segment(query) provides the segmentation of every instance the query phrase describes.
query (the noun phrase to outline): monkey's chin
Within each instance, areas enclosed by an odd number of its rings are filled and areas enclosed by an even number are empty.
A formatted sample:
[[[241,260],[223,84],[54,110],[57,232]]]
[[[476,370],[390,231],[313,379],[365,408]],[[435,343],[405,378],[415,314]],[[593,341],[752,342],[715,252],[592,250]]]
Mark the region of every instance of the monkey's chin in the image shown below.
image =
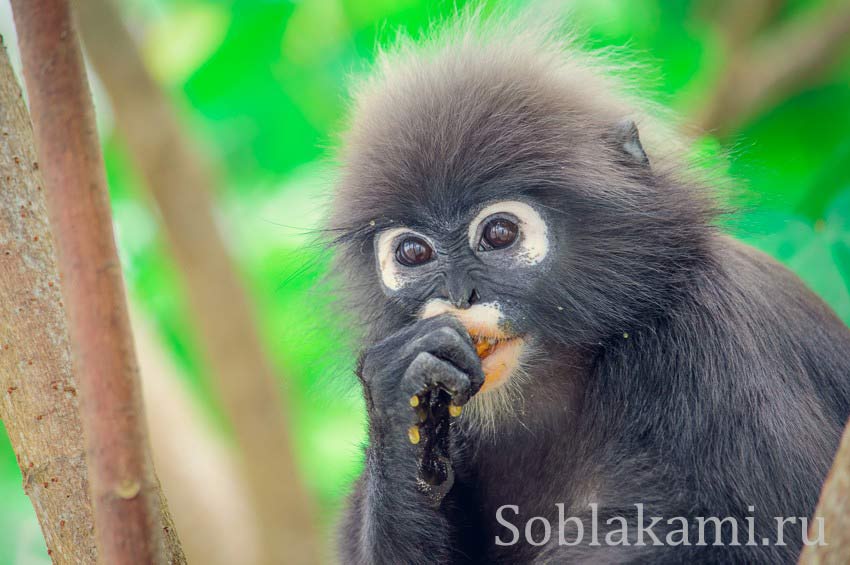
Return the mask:
[[[482,361],[482,369],[485,375],[485,381],[478,393],[481,393],[495,389],[504,384],[519,365],[521,355],[524,345],[524,340],[520,337],[494,340],[479,336],[472,335]]]

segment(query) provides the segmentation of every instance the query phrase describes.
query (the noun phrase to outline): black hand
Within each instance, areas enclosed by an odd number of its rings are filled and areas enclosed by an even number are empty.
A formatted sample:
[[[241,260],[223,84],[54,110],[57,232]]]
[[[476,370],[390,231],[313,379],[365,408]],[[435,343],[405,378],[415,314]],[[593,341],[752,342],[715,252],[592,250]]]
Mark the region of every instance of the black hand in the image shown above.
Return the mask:
[[[389,442],[408,440],[419,447],[412,451],[417,454],[419,463],[419,479],[429,486],[446,485],[435,495],[438,501],[450,487],[452,471],[448,458],[448,435],[451,417],[459,414],[460,409],[483,384],[484,377],[479,359],[472,341],[464,327],[453,317],[444,316],[420,321],[380,342],[365,353],[359,374],[368,393],[371,425]]]

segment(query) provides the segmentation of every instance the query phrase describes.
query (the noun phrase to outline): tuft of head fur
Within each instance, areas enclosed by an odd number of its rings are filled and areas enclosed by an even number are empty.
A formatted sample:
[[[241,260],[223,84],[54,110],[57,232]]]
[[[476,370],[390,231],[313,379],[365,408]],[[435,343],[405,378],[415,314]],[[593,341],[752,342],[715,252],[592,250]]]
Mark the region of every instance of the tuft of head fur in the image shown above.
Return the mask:
[[[635,325],[648,314],[662,311],[702,266],[710,262],[716,207],[710,192],[684,163],[683,145],[653,117],[655,109],[630,95],[607,56],[583,52],[562,32],[560,20],[499,16],[484,17],[471,11],[418,40],[401,37],[394,48],[381,54],[372,75],[354,86],[351,124],[342,141],[340,179],[332,208],[331,227],[337,251],[334,266],[355,317],[362,321],[371,340],[414,320],[415,311],[383,292],[376,272],[372,240],[376,233],[399,224],[447,229],[484,201],[528,198],[539,204],[560,227],[561,253],[546,281],[530,298],[529,318],[550,341],[572,344],[586,343]],[[609,136],[622,120],[633,120],[638,126],[652,166],[634,166]]]

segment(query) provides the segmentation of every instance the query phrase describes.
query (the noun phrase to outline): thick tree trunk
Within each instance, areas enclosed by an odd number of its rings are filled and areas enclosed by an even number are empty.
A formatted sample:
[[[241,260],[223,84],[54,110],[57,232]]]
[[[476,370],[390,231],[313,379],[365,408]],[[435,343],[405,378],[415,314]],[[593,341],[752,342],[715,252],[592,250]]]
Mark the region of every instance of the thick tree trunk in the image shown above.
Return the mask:
[[[114,241],[107,190],[85,71],[67,0],[11,0],[18,35],[50,221],[55,238],[62,293],[67,310],[72,362],[79,392],[80,410],[87,457],[89,489],[94,508],[95,537],[100,561],[107,564],[184,562],[154,474],[149,450],[136,363],[125,300],[122,276]]]
[[[244,464],[243,468],[261,529],[265,563],[307,563],[319,561],[313,509],[296,469],[282,406],[283,400],[257,332],[251,306],[215,221],[212,197],[216,184],[214,175],[182,131],[170,104],[143,65],[140,55],[110,0],[87,0],[74,5],[89,58],[109,95],[119,130],[160,211],[177,264],[183,276],[200,340],[220,399],[236,433]]]
[[[4,47],[0,47],[0,412],[22,472],[24,490],[30,498],[42,528],[49,554],[56,563],[92,563],[96,559],[92,509],[89,497],[84,447],[77,403],[77,387],[72,372],[66,324],[53,245],[28,114]]]

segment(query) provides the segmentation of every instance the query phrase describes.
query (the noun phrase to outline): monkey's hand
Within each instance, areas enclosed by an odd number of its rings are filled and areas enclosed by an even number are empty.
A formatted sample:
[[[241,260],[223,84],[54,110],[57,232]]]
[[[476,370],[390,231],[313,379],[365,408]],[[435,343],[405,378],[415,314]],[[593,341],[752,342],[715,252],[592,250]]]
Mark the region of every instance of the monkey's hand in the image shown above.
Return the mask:
[[[418,485],[437,505],[451,486],[454,474],[449,458],[449,431],[452,418],[459,415],[462,407],[482,386],[484,379],[481,363],[471,338],[461,323],[449,315],[419,321],[380,342],[366,351],[361,360],[359,375],[366,391],[371,424],[388,442],[403,441],[409,443],[418,460]]]

